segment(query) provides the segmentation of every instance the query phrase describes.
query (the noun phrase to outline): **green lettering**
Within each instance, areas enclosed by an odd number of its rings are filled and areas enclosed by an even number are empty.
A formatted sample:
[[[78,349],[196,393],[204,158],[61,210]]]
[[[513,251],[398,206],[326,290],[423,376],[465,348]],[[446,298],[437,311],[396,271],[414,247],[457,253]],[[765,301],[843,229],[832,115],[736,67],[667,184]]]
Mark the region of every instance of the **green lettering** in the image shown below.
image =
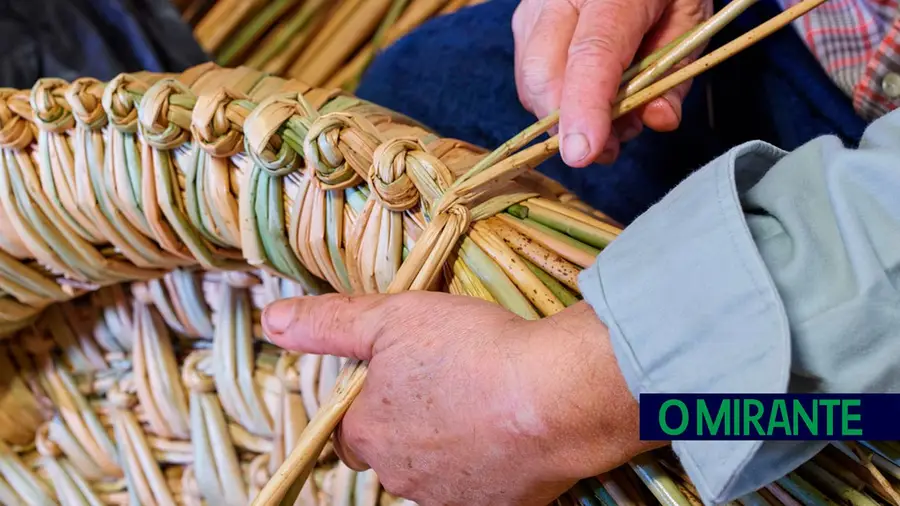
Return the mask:
[[[849,411],[850,406],[860,406],[862,402],[858,399],[848,399],[842,401],[842,436],[851,436],[862,437],[862,430],[858,428],[851,429],[848,422],[853,421],[857,422],[861,421],[861,416],[859,413],[851,414]]]
[[[826,407],[826,430],[825,434],[830,436],[834,434],[834,408],[840,404],[840,400],[832,399],[824,399],[818,401],[819,404]]]
[[[782,429],[784,431],[784,435],[789,436],[791,435],[791,429],[784,400],[776,399],[773,404],[768,427],[766,435],[771,436],[776,428]]]
[[[802,418],[811,436],[818,436],[818,410],[815,405],[813,411],[811,418],[802,402],[798,399],[794,399],[793,404],[793,432],[796,436],[801,434],[799,427],[799,418]]]
[[[659,424],[663,431],[668,435],[673,436],[682,434],[689,424],[689,416],[687,406],[682,401],[675,399],[671,399],[664,402],[660,409],[659,416]],[[677,429],[672,429],[668,424],[666,420],[666,412],[671,406],[676,406],[680,409],[682,416],[681,424],[679,425]]]
[[[727,400],[720,404],[715,420],[713,421],[708,407],[705,401],[700,399],[697,406],[699,414],[697,428],[698,435],[702,435],[704,426],[709,428],[709,435],[716,436],[724,419],[724,430],[728,436],[731,406]]]
[[[725,434],[728,435],[740,435],[740,425],[741,413],[740,409],[741,407],[739,399],[734,399],[733,402],[733,412],[732,410],[734,416],[733,421],[733,430],[731,434]]]
[[[763,416],[763,405],[759,400],[753,399],[746,399],[744,402],[744,411],[743,409],[744,422],[743,426],[744,430],[744,435],[750,435],[750,426],[751,424],[755,426],[757,435],[761,435],[765,434],[758,420]],[[751,406],[756,408],[756,412],[751,414],[750,410]]]

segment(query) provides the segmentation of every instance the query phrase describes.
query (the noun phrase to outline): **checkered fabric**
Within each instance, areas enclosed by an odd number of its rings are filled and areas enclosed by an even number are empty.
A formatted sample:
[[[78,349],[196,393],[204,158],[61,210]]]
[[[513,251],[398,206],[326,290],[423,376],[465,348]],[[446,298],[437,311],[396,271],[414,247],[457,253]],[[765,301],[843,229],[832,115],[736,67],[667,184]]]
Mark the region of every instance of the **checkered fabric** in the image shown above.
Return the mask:
[[[836,84],[852,99],[855,110],[865,119],[872,120],[900,106],[900,0],[830,0],[797,20],[795,26],[806,44]],[[801,0],[778,0],[781,6],[786,9],[796,4]]]

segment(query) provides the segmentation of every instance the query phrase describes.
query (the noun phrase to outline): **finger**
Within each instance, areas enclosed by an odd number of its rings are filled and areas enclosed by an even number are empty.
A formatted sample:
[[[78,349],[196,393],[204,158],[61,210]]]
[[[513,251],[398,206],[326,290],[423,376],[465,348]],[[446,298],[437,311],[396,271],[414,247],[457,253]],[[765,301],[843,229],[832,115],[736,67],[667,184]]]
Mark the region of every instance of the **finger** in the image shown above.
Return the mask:
[[[543,118],[559,108],[565,75],[568,49],[578,22],[578,12],[568,1],[551,1],[544,2],[540,10],[524,44],[516,69],[518,92],[524,104],[539,118]]]
[[[674,0],[667,5],[659,17],[659,19],[642,41],[641,53],[642,57],[646,57],[669,44],[684,35],[710,17],[713,11],[712,0]],[[697,56],[702,50],[702,47],[693,53],[693,57]]]
[[[359,419],[360,409],[355,401],[333,434],[333,441],[335,452],[342,462],[354,471],[361,472],[368,470],[371,467],[365,459],[361,456],[362,451],[357,447],[360,445],[353,445],[354,438],[352,429],[359,425],[354,421]]]
[[[645,33],[653,26],[662,10],[661,1],[641,2],[637,3],[624,0],[585,0],[582,5],[576,29],[569,50],[560,110],[561,153],[565,162],[574,167],[584,167],[605,150],[611,132],[612,104],[617,94],[623,71],[634,56]]]
[[[286,349],[308,353],[339,356],[363,360],[371,360],[376,340],[380,337],[382,329],[390,325],[394,303],[391,296],[378,294],[355,296],[329,294],[320,296],[308,296],[279,300],[266,307],[263,313],[262,324],[266,337],[275,344]]]
[[[385,457],[377,452],[378,444],[385,442],[384,429],[391,426],[392,414],[386,411],[391,407],[384,401],[390,393],[372,386],[378,383],[377,376],[370,376],[370,380],[363,388],[359,395],[349,408],[333,435],[334,449],[340,459],[349,467],[358,472],[365,471],[379,462],[384,462],[378,457]],[[384,425],[387,419],[389,425]]]
[[[659,21],[645,39],[642,49],[646,54],[650,54],[664,47],[692,29],[711,15],[713,9],[710,0],[675,0],[663,13]],[[672,131],[679,126],[682,116],[682,104],[691,86],[691,80],[687,80],[643,107],[640,112],[643,122],[651,129],[662,132]],[[680,69],[698,58],[705,48],[705,44],[693,51],[688,57],[676,64],[670,72]]]
[[[658,132],[670,132],[676,129],[681,123],[682,104],[691,88],[692,79],[688,79],[638,109],[638,113],[643,123],[649,128]],[[668,34],[661,36],[657,35],[653,37],[649,51],[653,52],[659,47],[663,47],[671,42],[670,36],[673,40],[680,35],[677,31],[670,28],[663,28],[659,30]],[[669,72],[674,72],[694,61],[703,51],[703,47],[700,47],[683,60],[677,63]]]
[[[519,99],[525,109],[533,113],[531,105],[528,101],[528,97],[523,92],[524,88],[521,79],[521,61],[524,54],[526,46],[540,10],[540,3],[536,0],[523,0],[516,8],[513,15],[511,25],[514,43],[514,78]]]
[[[620,142],[618,138],[615,134],[611,134],[607,139],[603,149],[596,159],[595,162],[602,165],[610,165],[617,159],[620,151]]]
[[[651,129],[660,132],[669,132],[677,129],[680,124],[682,117],[682,105],[685,97],[690,88],[691,81],[687,81],[667,92],[662,96],[652,101],[644,107],[641,113],[641,119],[646,126]]]
[[[333,434],[333,440],[334,450],[340,460],[349,468],[357,472],[363,472],[371,468],[354,450],[353,448],[346,444],[345,439],[346,439],[344,425],[342,421]]]
[[[638,136],[643,129],[643,124],[640,115],[631,112],[613,122],[613,126],[614,130],[621,144],[622,143],[629,142]]]

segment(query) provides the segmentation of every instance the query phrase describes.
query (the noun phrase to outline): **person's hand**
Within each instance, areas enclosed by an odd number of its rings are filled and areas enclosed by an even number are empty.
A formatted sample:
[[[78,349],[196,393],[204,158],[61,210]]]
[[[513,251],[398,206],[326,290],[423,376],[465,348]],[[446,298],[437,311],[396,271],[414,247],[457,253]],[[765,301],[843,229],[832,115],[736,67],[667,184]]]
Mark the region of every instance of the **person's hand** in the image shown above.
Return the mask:
[[[681,121],[681,103],[690,86],[690,82],[682,84],[641,108],[611,123],[612,104],[618,92],[624,70],[633,63],[675,40],[711,15],[712,0],[522,0],[514,15],[512,24],[515,41],[515,75],[520,100],[529,111],[542,118],[556,110],[560,111],[560,149],[565,162],[572,167],[583,167],[593,162],[610,163],[618,156],[620,144],[637,136],[643,125],[658,131],[673,131]]]
[[[262,322],[268,339],[283,348],[309,353],[335,355],[371,361],[365,386],[343,419],[336,440],[336,450],[347,466],[359,471],[372,467],[389,492],[424,505],[546,505],[580,479],[592,476],[620,465],[652,445],[638,440],[638,406],[618,370],[606,329],[586,302],[577,304],[553,317],[530,323],[497,305],[472,298],[433,292],[410,292],[397,295],[371,295],[352,297],[333,295],[285,299],[267,307]]]

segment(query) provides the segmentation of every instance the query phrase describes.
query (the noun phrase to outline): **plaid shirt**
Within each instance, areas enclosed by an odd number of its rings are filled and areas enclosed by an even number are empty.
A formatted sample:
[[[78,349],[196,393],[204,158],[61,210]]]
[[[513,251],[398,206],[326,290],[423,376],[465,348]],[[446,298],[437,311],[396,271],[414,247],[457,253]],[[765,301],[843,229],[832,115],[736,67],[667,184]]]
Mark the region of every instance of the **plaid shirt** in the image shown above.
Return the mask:
[[[854,107],[858,114],[868,120],[872,120],[900,106],[900,0],[830,0],[797,20],[794,25],[809,48],[835,83],[853,100]],[[783,9],[797,4],[800,0],[778,0]]]

